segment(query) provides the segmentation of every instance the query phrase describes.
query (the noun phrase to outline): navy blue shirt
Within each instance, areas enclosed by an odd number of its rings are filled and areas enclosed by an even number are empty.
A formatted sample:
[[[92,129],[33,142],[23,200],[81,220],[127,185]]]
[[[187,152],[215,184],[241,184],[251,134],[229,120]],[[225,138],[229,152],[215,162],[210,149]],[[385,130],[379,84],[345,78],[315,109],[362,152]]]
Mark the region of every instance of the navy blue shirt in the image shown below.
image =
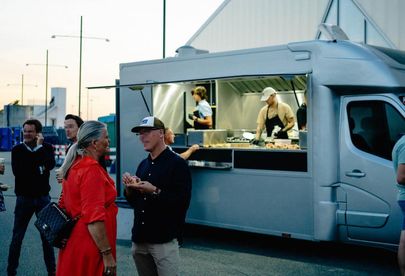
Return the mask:
[[[50,190],[49,180],[50,172],[55,166],[55,162],[54,151],[52,145],[44,142],[41,146],[34,149],[31,149],[23,143],[14,146],[11,153],[11,160],[12,170],[15,177],[15,194],[18,196],[23,196],[38,197],[48,195]]]
[[[191,174],[186,161],[173,152],[167,147],[158,157],[152,160],[150,156],[142,161],[138,167],[136,174],[142,181],[147,181],[161,190],[160,195],[146,194],[142,194],[136,191],[126,195],[127,200],[134,209],[134,223],[132,231],[132,241],[136,243],[146,242],[149,243],[165,243],[179,236],[191,198],[191,189],[192,185]]]

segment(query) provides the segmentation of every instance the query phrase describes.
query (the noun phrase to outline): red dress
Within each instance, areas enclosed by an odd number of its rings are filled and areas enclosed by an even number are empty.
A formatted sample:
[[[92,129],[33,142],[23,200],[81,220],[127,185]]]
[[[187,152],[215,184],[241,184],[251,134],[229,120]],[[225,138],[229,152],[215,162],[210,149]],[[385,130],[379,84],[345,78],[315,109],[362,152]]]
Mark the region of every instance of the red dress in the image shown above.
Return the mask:
[[[65,208],[68,214],[73,217],[80,216],[69,238],[65,248],[60,249],[58,258],[56,275],[60,276],[67,275],[102,275],[104,268],[102,257],[87,227],[89,223],[100,221],[104,221],[109,242],[114,257],[116,260],[116,218],[118,210],[115,201],[117,195],[114,182],[103,168],[93,159],[89,157],[78,157],[74,162],[70,169],[67,180],[63,180],[63,193],[60,202],[61,207]]]

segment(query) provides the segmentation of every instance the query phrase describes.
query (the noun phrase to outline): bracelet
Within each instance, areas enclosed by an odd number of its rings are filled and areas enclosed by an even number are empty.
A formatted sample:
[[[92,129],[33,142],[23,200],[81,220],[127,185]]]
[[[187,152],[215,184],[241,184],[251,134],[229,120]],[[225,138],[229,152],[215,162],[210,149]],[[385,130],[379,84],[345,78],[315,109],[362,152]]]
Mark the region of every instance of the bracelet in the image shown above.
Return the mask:
[[[101,255],[105,256],[106,255],[110,254],[112,250],[111,247],[106,248],[108,249],[101,250],[99,251]]]

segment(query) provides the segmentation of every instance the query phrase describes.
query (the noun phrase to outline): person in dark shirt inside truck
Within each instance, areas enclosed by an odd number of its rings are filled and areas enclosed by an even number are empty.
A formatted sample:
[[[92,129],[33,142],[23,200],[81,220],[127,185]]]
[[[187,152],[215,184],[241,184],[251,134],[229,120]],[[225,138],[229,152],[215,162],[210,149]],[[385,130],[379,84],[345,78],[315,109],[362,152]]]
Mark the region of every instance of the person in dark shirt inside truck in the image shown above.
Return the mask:
[[[12,239],[9,250],[7,271],[8,275],[16,275],[18,265],[22,242],[29,223],[34,213],[38,214],[50,201],[49,193],[50,189],[49,181],[50,171],[54,168],[55,164],[54,151],[52,145],[44,142],[44,138],[42,134],[42,125],[37,119],[29,119],[23,123],[23,134],[24,142],[13,147],[11,154],[11,160],[12,170],[15,177],[15,189],[16,199],[14,223]],[[44,258],[48,273],[48,275],[54,275],[56,269],[54,251],[52,247],[41,234]]]
[[[191,175],[186,161],[167,147],[164,142],[165,126],[157,117],[147,117],[142,120],[140,125],[131,129],[138,134],[145,150],[149,153],[148,157],[141,162],[137,168],[136,175],[132,176],[128,173],[124,173],[122,179],[125,186],[125,195],[129,204],[134,208],[134,224],[132,230],[132,253],[139,275],[179,275],[179,249],[177,239],[181,232],[185,217],[191,198]]]

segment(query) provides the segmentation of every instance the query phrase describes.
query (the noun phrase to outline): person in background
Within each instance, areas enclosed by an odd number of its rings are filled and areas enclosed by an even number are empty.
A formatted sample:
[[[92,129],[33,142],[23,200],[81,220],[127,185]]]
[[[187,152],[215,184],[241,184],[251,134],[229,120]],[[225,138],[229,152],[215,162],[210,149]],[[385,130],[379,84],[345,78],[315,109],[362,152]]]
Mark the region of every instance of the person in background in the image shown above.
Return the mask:
[[[0,181],[0,212],[6,211],[4,199],[3,193],[1,192],[6,191],[7,191],[8,187],[2,183]],[[0,174],[4,174],[5,170],[4,158],[0,158],[1,159],[0,164]]]
[[[189,114],[189,118],[194,121],[194,128],[197,129],[209,129],[213,127],[213,122],[212,117],[213,113],[211,108],[208,102],[207,101],[207,92],[205,87],[201,86],[196,86],[191,92],[192,95],[197,104],[196,109],[193,113],[194,114]]]
[[[71,142],[66,149],[65,156],[68,152],[73,143],[77,142],[77,133],[80,127],[84,122],[80,117],[72,114],[67,114],[65,117],[64,124],[64,128],[67,139]],[[62,182],[62,178],[60,174],[60,170],[56,170],[56,176],[57,182],[61,184]]]
[[[15,189],[16,199],[14,223],[12,239],[9,250],[7,271],[8,275],[16,275],[18,266],[22,242],[33,213],[38,214],[50,201],[49,193],[51,188],[49,184],[50,171],[55,167],[55,159],[52,145],[44,142],[44,138],[42,134],[42,125],[37,119],[29,119],[23,123],[23,143],[14,146],[11,153],[11,164],[13,173],[15,177]],[[53,247],[49,244],[45,238],[41,235],[44,258],[47,270],[49,275],[55,275],[55,259]]]
[[[306,130],[307,128],[307,93],[305,90],[304,97],[304,101],[300,106],[297,111],[296,114],[298,129],[299,130]]]
[[[80,117],[72,114],[67,114],[65,117],[64,126],[66,137],[72,142],[68,147],[66,150],[66,155],[73,143],[77,142],[77,136],[78,130],[80,127],[84,122]],[[107,171],[107,167],[104,155],[99,161],[102,167]],[[59,178],[58,181],[59,183]]]
[[[73,143],[77,142],[77,134],[78,130],[80,127],[84,122],[80,117],[72,114],[67,114],[65,117],[64,123],[64,127],[66,135],[67,138]],[[73,144],[70,144],[67,150],[68,152],[69,147]]]
[[[353,118],[351,117],[348,118],[349,125],[350,135],[353,145],[359,149],[366,152],[371,152],[371,149],[366,141],[363,136],[359,134],[354,132],[355,126],[355,122]]]
[[[5,171],[5,166],[4,161],[2,162],[0,162],[0,174],[3,175]],[[3,157],[2,159],[4,160]]]
[[[174,143],[175,135],[172,129],[167,127],[166,126],[165,131],[164,141],[170,150],[172,150],[171,145]],[[191,156],[191,154],[200,149],[198,144],[193,144],[195,145],[190,146],[187,150],[179,154],[179,156],[186,160]],[[183,239],[183,230],[181,230],[178,237],[177,238],[179,246],[182,247],[184,242]],[[185,222],[184,220],[183,224],[184,226]]]
[[[77,142],[72,145],[60,169],[63,177],[62,194],[59,204],[71,217],[78,219],[66,244],[59,252],[57,268],[57,275],[116,275],[116,239],[117,225],[116,218],[118,210],[115,201],[117,195],[114,182],[97,161],[107,153],[109,145],[109,138],[105,124],[97,121],[88,121],[81,126],[77,135]]]
[[[132,253],[139,276],[162,275],[173,276],[179,274],[179,247],[176,239],[179,235],[182,228],[191,197],[191,173],[185,160],[168,148],[164,142],[165,127],[162,121],[155,117],[145,117],[140,124],[130,130],[138,134],[145,150],[150,154],[139,165],[134,177],[128,173],[124,173],[122,179],[125,186],[125,195],[129,204],[134,208],[134,224],[132,230]]]
[[[397,199],[403,215],[402,228],[400,236],[400,240],[398,250],[398,261],[401,274],[403,276],[405,275],[405,134],[402,134],[402,137],[398,140],[393,149],[392,154],[393,165],[395,172],[398,191]]]
[[[165,129],[164,141],[167,146],[172,150],[170,146],[171,145],[174,143],[175,134],[174,134],[173,130],[167,127]],[[194,144],[185,151],[179,154],[183,159],[187,160],[191,155],[193,153],[198,150],[199,150],[199,145],[195,144]]]
[[[255,139],[254,143],[257,144],[260,139],[263,129],[266,128],[267,136],[270,137],[272,133],[275,126],[281,127],[277,133],[275,133],[275,137],[281,139],[288,139],[287,131],[291,129],[294,125],[295,120],[294,115],[289,105],[278,101],[276,95],[277,97],[277,93],[272,87],[268,87],[263,90],[262,95],[260,100],[266,102],[267,105],[262,108],[259,112],[257,120],[257,126]]]

